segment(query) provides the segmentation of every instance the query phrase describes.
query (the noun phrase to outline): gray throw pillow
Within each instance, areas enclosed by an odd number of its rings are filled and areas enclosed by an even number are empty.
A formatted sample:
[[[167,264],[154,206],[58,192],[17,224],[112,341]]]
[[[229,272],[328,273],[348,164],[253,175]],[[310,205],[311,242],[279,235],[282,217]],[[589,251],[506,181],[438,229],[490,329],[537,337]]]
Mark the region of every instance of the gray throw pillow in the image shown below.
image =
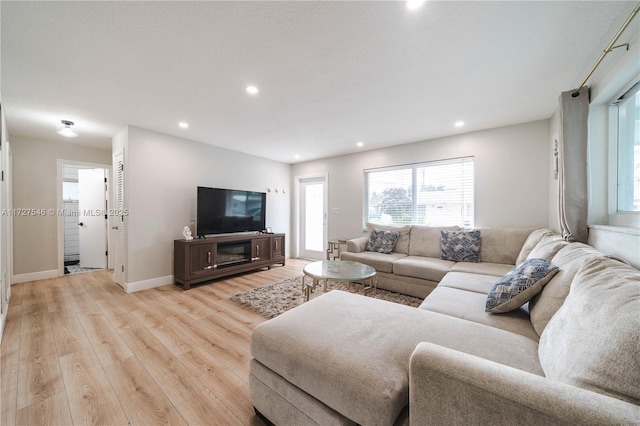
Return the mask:
[[[526,303],[542,290],[543,286],[559,271],[558,267],[550,264],[543,259],[527,259],[524,262],[510,270],[505,276],[495,283],[488,294],[486,302],[486,312],[497,313],[504,313],[517,309]]]
[[[479,255],[481,242],[480,237],[481,235],[480,230],[464,231],[443,231],[441,233],[441,259],[458,262],[468,262],[479,263],[480,259]]]
[[[374,229],[371,233],[366,247],[366,251],[370,251],[382,253],[386,254],[390,254],[397,241],[399,235],[399,231],[394,231],[382,230]]]

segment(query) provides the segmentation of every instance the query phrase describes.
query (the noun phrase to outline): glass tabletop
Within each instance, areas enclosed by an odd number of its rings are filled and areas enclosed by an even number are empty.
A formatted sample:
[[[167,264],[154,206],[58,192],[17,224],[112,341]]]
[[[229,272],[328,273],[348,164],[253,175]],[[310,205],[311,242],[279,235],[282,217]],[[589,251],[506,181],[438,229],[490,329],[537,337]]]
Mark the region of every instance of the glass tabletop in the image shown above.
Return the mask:
[[[349,280],[357,281],[367,279],[372,277],[377,273],[373,267],[358,262],[350,261],[332,260],[330,261],[319,261],[308,264],[303,268],[303,272],[307,275],[318,279]]]

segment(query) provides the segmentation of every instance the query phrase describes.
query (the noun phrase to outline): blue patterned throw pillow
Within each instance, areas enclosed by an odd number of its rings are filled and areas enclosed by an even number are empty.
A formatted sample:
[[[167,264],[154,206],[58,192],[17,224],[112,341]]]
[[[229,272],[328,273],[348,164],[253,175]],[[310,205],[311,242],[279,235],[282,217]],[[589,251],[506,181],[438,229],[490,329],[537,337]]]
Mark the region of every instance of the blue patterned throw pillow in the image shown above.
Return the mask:
[[[543,287],[558,271],[558,267],[550,264],[543,259],[537,258],[531,258],[515,267],[502,278],[494,284],[487,297],[486,304],[486,311],[493,313],[505,313],[516,309],[527,303],[530,299],[541,291]]]
[[[399,231],[394,231],[382,230],[374,229],[371,233],[366,247],[366,251],[370,251],[382,253],[387,254],[391,253],[397,241],[399,235]]]
[[[471,262],[476,263],[480,262],[480,230],[475,230],[471,231],[441,231],[441,259],[458,262]]]

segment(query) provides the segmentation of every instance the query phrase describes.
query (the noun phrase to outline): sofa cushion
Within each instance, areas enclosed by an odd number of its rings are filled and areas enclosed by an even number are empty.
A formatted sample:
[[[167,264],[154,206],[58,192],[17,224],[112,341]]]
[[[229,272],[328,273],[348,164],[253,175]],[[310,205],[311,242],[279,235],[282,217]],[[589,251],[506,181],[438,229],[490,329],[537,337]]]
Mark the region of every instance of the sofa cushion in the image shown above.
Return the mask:
[[[428,296],[433,289],[438,285],[438,282],[414,277],[403,276],[390,273],[381,272],[377,271],[374,279],[378,289],[384,289],[422,299]]]
[[[558,271],[557,267],[550,264],[543,259],[527,259],[526,261],[515,267],[502,278],[496,282],[487,295],[486,306],[486,311],[493,313],[505,313],[521,307],[542,290],[542,288],[553,276]]]
[[[485,312],[486,294],[447,287],[437,286],[418,308],[458,318],[511,332],[520,335],[537,342],[539,338],[531,324],[528,313],[522,308],[500,315],[496,315]]]
[[[458,262],[451,268],[451,272],[463,272],[475,274],[488,275],[499,277],[501,277],[512,269],[514,265],[503,264],[499,264],[488,262],[473,263],[469,262]]]
[[[455,262],[433,258],[417,256],[407,256],[394,262],[393,267],[393,273],[397,275],[404,276],[414,277],[438,282],[443,278],[455,263]]]
[[[529,310],[533,326],[539,335],[541,335],[548,322],[562,305],[569,291],[570,285],[575,275],[582,263],[592,258],[602,256],[600,252],[589,246],[581,243],[565,243],[564,246],[553,258],[552,263],[560,269],[544,287],[542,291],[529,302]]]
[[[615,260],[599,257],[583,263],[572,282],[569,293],[563,305],[551,319],[541,336],[539,351],[542,366],[548,378],[609,395],[636,404],[640,404],[640,358],[638,354],[640,343],[640,271]]]
[[[514,265],[524,243],[532,231],[530,228],[477,228],[481,231],[480,260],[483,262]]]
[[[436,227],[421,225],[414,225],[411,229],[409,249],[409,256],[420,256],[436,258],[440,258],[441,250],[441,230],[455,231],[460,230],[459,226]]]
[[[476,263],[480,261],[480,230],[473,230],[471,231],[441,231],[441,259],[457,262],[463,261]]]
[[[342,252],[340,259],[343,260],[350,260],[359,262],[371,266],[378,271],[391,273],[393,269],[393,263],[398,259],[406,257],[406,254],[396,253],[385,254],[376,252],[366,251],[364,252],[355,253],[349,252]]]
[[[566,241],[558,234],[548,234],[543,236],[539,242],[531,251],[528,255],[526,259],[536,258],[540,258],[544,259],[548,262],[552,262],[553,258],[559,251],[570,243]]]
[[[366,251],[370,251],[387,254],[390,254],[395,246],[400,232],[396,231],[382,230],[374,229],[369,236],[369,240],[366,247]]]
[[[426,341],[441,345],[539,375],[543,374],[537,356],[537,343],[517,334],[448,316],[355,294],[334,290],[289,311],[256,327],[251,337],[251,353],[256,360],[289,382],[354,422],[365,425],[392,425],[409,401],[409,359],[418,342]],[[486,341],[496,342],[487,346]]]
[[[466,272],[457,272],[451,271],[442,279],[438,285],[438,287],[449,287],[479,293],[486,297],[486,296],[495,283],[500,277],[498,276],[478,274]]]
[[[386,225],[382,225],[368,222],[366,225],[369,234],[375,229],[382,230],[397,231],[399,234],[396,244],[392,251],[395,253],[400,253],[408,255],[409,251],[409,242],[411,227],[410,225],[400,226]]]
[[[547,228],[541,228],[535,230],[531,232],[524,243],[516,260],[515,264],[517,265],[523,262],[544,236],[553,235],[553,231]]]

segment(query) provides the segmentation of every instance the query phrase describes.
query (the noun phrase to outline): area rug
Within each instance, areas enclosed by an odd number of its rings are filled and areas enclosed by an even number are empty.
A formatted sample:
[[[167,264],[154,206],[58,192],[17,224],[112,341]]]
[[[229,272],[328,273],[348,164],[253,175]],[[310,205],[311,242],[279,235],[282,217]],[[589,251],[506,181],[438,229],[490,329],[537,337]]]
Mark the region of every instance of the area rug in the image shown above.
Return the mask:
[[[234,295],[229,300],[249,308],[268,318],[273,318],[303,303],[304,299],[302,288],[302,275],[276,283],[269,284]],[[380,289],[375,290],[371,289],[363,292],[361,285],[351,284],[348,289],[346,284],[329,281],[327,285],[327,292],[333,290],[342,290],[365,295],[371,297],[415,307],[419,306],[423,300],[418,298]],[[311,294],[310,299],[314,299],[324,293],[322,284],[319,284]]]

